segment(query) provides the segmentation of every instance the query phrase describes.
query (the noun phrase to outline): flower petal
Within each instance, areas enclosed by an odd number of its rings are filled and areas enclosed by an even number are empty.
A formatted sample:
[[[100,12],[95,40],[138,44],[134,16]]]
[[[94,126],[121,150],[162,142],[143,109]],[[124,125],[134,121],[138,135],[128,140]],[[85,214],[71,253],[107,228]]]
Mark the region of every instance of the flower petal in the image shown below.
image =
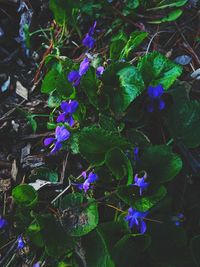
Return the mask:
[[[161,110],[165,108],[165,102],[161,99],[159,99],[159,105],[158,103],[159,107],[159,110]]]
[[[98,78],[103,74],[104,70],[105,70],[103,66],[99,66],[96,70],[96,74]]]
[[[96,181],[98,178],[98,177],[95,173],[91,172],[90,172],[88,176],[88,180],[87,178],[88,182],[90,182],[91,183]]]
[[[61,122],[65,122],[66,115],[65,111],[64,113],[62,113],[57,117],[57,121],[58,123]]]
[[[94,31],[96,27],[97,23],[97,21],[95,21],[93,25],[89,30],[88,33],[90,36],[94,34]]]
[[[81,62],[79,70],[79,75],[81,76],[85,74],[89,68],[90,64],[90,62],[88,58],[86,57],[87,58],[83,58],[85,59]]]
[[[91,36],[88,34],[87,33],[84,39],[83,38],[82,44],[87,47],[92,49],[93,48],[95,43],[95,39]]]
[[[81,76],[80,76],[78,71],[72,70],[74,71],[71,71],[68,75],[68,81],[72,83],[74,86],[78,86],[80,84]]]
[[[142,235],[143,234],[146,232],[147,226],[146,228],[146,223],[142,220],[140,222],[139,231]]]
[[[48,146],[54,142],[55,138],[51,137],[47,138],[45,138],[43,143],[44,143],[45,146]]]
[[[87,176],[86,171],[84,171],[80,174],[84,177],[85,180]]]
[[[62,143],[60,142],[56,142],[54,147],[51,151],[51,154],[53,154],[57,152],[57,151],[61,149],[62,145]]]
[[[55,135],[58,142],[61,142],[67,140],[70,136],[70,132],[63,126],[59,127],[61,126],[57,126],[56,128]]]

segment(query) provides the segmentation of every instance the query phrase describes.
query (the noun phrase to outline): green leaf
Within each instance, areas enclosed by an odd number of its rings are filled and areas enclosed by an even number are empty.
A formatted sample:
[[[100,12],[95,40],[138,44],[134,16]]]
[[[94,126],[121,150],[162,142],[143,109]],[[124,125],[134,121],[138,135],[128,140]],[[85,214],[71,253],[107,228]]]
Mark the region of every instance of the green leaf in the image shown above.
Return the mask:
[[[120,54],[120,58],[123,59],[130,59],[130,55],[131,56],[133,51],[145,40],[148,35],[148,33],[147,32],[135,31],[133,32],[132,32],[128,41],[123,49]]]
[[[154,24],[159,24],[161,23],[174,21],[176,20],[182,15],[183,11],[180,9],[176,9],[178,10],[175,10],[171,12],[166,16],[163,18],[159,20],[151,21],[149,21],[149,23]]]
[[[129,145],[128,144],[126,140],[116,133],[105,131],[104,129],[96,127],[97,126],[94,126],[90,127],[86,127],[81,130],[79,137],[79,148],[81,155],[91,163],[91,164],[96,165],[101,165],[103,164],[105,160],[105,156],[106,152],[112,148],[117,147],[121,148],[121,149],[125,148]]]
[[[172,106],[167,115],[166,122],[168,128],[172,136],[178,141],[180,141],[184,143],[187,147],[192,148],[198,147],[200,144],[200,137],[199,139],[200,131],[200,116],[199,118],[200,110],[200,102],[196,100],[188,101],[186,98],[185,102],[182,102],[177,105],[175,104]]]
[[[32,170],[31,175],[30,174],[29,179],[31,179],[31,181],[37,181],[35,180],[39,179],[52,182],[53,183],[58,182],[58,173],[45,167],[39,167],[41,168],[36,168]]]
[[[141,58],[140,59],[138,63],[138,69],[141,73],[146,86],[146,87],[150,85],[155,86],[156,86],[161,83],[166,91],[175,81],[181,74],[182,72],[182,67],[174,63],[158,52],[156,51],[155,51],[146,55]]]
[[[169,222],[164,222],[167,221],[161,218],[157,219],[163,222],[161,223],[148,223],[148,228],[150,235],[151,233],[152,240],[150,248],[149,246],[149,251],[154,260],[164,261],[169,264],[175,264],[175,266],[192,266],[191,263],[191,258],[186,247],[187,241],[186,233],[182,227],[178,227],[174,224]],[[183,264],[187,259],[190,263],[190,264],[186,265]]]
[[[117,196],[125,203],[130,206],[133,206],[135,201],[139,196],[138,195],[138,188],[135,186],[125,185],[123,186],[119,186],[117,189]]]
[[[97,204],[94,199],[90,198],[86,200],[87,199],[84,199],[82,194],[78,193],[67,194],[62,200],[61,203],[61,207],[63,211],[64,215],[62,218],[62,223],[68,233],[72,236],[82,236],[87,234],[91,231],[97,226],[99,218],[98,213]]]
[[[101,83],[99,79],[98,80],[94,68],[90,67],[90,68],[85,75],[83,75],[81,82],[81,88],[85,93],[87,96],[90,103],[91,104],[97,108],[98,107],[99,95],[101,93],[97,91],[99,91],[99,87]]]
[[[145,193],[146,196],[142,196],[142,198],[139,194],[139,190],[138,187],[134,186],[122,186],[118,188],[117,192],[117,196],[128,205],[135,208],[137,210],[142,211],[140,212],[145,212],[149,210],[155,206],[157,204],[166,196],[167,192],[166,188],[163,186],[160,187],[153,192],[149,193],[149,189],[147,189],[147,191]]]
[[[57,96],[52,94],[50,96],[49,94],[48,103],[48,107],[52,108],[59,107],[61,103],[61,99]]]
[[[156,183],[154,184],[164,183],[171,180],[179,173],[182,168],[182,161],[180,157],[172,152],[170,147],[165,145],[155,145],[157,146],[153,146],[147,147],[141,157],[140,161],[137,166],[138,170],[144,170],[146,171],[149,178],[150,183]]]
[[[115,60],[115,61],[119,59],[120,55],[121,52],[125,45],[126,45],[127,41],[127,35],[122,31],[121,30],[118,34],[111,39],[110,50],[110,59]]]
[[[146,147],[151,145],[151,143],[149,139],[143,132],[136,129],[128,129],[126,133],[127,135],[127,139],[136,147],[140,147],[138,148],[142,149]]]
[[[121,266],[131,267],[136,266],[142,252],[144,252],[149,246],[151,242],[150,236],[146,235],[135,236],[130,234],[129,234],[127,235],[126,235],[116,243],[112,251],[112,256],[116,265],[116,267],[123,267]]]
[[[38,195],[36,191],[31,185],[26,184],[22,184],[17,186],[12,190],[12,196],[17,204],[19,204],[26,207],[32,207],[36,205],[38,200]]]
[[[45,76],[42,83],[41,92],[49,94],[55,91],[56,91],[57,95],[62,98],[65,99],[74,98],[75,90],[71,83],[68,81],[67,76],[67,72],[61,62],[56,62],[51,68]]]
[[[130,104],[137,96],[141,94],[144,89],[144,84],[142,78],[140,74],[135,67],[134,67],[127,63],[117,62],[118,63],[111,64],[105,71],[102,77],[104,87],[103,90],[109,96],[111,109],[116,113],[121,113],[125,111]]]
[[[123,15],[126,16],[131,15],[129,14],[134,14],[133,11],[134,13],[134,8],[135,10],[138,6],[139,8],[140,2],[140,0],[125,0],[125,5],[123,11]]]
[[[28,24],[24,24],[23,29],[25,36],[25,38],[26,48],[29,49],[31,48],[31,35],[29,29],[29,25]]]
[[[166,196],[167,192],[166,188],[163,186],[161,186],[155,193],[149,196],[145,196],[138,199],[139,200],[134,201],[133,207],[137,210],[143,212],[145,212],[149,210],[153,207]]]
[[[105,130],[112,132],[118,132],[118,129],[115,121],[113,117],[110,117],[103,114],[99,114],[99,125]]]
[[[78,154],[79,152],[79,134],[75,133],[70,137],[70,147],[72,151],[73,154]]]
[[[115,93],[113,90],[113,106],[116,113],[120,113],[126,110],[127,108],[134,99],[141,94],[144,89],[144,84],[142,78],[137,70],[137,69],[132,66],[120,70],[117,74],[119,78],[120,88],[119,87]]]
[[[67,22],[73,24],[72,16],[73,10],[74,8],[78,8],[80,5],[80,1],[74,0],[74,1],[56,0],[50,0],[49,6],[54,15],[54,17],[57,23],[62,26]]]
[[[127,174],[128,180],[128,184],[131,184],[133,180],[133,171],[131,163],[127,156],[124,153],[121,149],[117,148],[111,148],[106,154],[105,158],[105,162],[107,166],[115,177],[116,177],[117,180],[123,179]]]
[[[115,266],[111,258],[108,250],[107,245],[103,237],[98,229],[96,229],[90,233],[84,238],[83,239],[83,245],[85,252],[85,257],[87,264],[87,266],[104,267],[115,267]]]
[[[196,264],[196,266],[200,266],[200,253],[199,255],[200,247],[200,235],[196,235],[198,236],[193,237],[190,242],[190,247],[191,253],[193,257]]]
[[[109,251],[111,251],[116,243],[121,239],[124,235],[129,233],[129,228],[127,228],[123,220],[123,223],[119,222],[109,221],[110,222],[106,222],[99,224],[97,228],[103,237],[105,241]]]
[[[31,223],[27,229],[26,232],[32,242],[37,246],[41,248],[44,247],[45,244],[43,238],[41,231],[41,228],[39,224],[37,223]]]
[[[45,246],[45,250],[47,254],[55,258],[57,258],[62,255],[66,254],[69,249],[72,249],[73,243],[73,241],[64,230],[60,223],[59,223],[53,215],[49,214],[42,215],[36,214],[34,214],[36,221],[40,228],[41,234],[44,241]]]
[[[36,134],[37,126],[37,122],[34,118],[34,115],[30,114],[29,116],[29,113],[26,117],[29,123],[30,124],[34,134],[35,132]]]

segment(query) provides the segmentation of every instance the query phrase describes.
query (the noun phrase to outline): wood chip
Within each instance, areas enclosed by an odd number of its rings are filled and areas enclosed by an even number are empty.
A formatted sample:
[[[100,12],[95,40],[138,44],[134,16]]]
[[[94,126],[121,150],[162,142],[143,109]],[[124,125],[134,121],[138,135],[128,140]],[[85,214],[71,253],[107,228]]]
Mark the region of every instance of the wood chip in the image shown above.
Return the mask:
[[[18,80],[16,83],[16,93],[20,96],[26,100],[28,100],[28,91]]]
[[[6,179],[1,179],[0,177],[0,192],[4,192],[8,191],[11,187],[11,179],[10,178]]]
[[[23,163],[26,156],[27,157],[29,155],[30,155],[31,144],[29,143],[24,147],[22,148],[21,153],[21,158],[20,162]]]

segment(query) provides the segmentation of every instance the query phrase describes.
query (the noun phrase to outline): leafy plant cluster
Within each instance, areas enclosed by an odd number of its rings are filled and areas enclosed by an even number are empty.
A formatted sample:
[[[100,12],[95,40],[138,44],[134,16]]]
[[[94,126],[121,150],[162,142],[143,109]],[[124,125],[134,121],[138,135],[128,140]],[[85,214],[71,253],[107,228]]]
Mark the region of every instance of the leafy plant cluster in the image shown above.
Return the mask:
[[[73,169],[64,179],[64,188],[48,193],[34,187],[35,181],[39,178],[58,186],[58,173],[47,168],[39,168],[29,177],[31,184],[20,184],[13,189],[12,194],[15,204],[15,217],[16,247],[20,254],[34,260],[37,267],[45,258],[53,266],[123,267],[144,266],[200,266],[199,251],[200,242],[199,228],[191,234],[184,226],[189,216],[181,204],[173,205],[173,188],[184,174],[190,149],[199,148],[200,122],[199,118],[200,102],[190,98],[190,86],[185,82],[179,81],[183,70],[181,66],[174,63],[161,53],[156,51],[145,53],[135,58],[135,50],[147,40],[148,32],[134,31],[129,35],[122,31],[111,38],[108,53],[102,57],[95,49],[100,31],[98,23],[94,22],[82,41],[82,53],[77,61],[62,55],[58,51],[46,58],[46,66],[48,70],[42,82],[41,92],[48,95],[48,106],[52,109],[47,126],[52,132],[51,136],[44,139],[47,153],[51,153],[53,157],[65,150],[77,162],[81,164],[81,170]],[[86,1],[75,1],[50,0],[50,7],[54,13],[56,21],[61,24],[67,20],[74,24],[74,14],[80,10],[92,14],[94,8],[102,9],[104,5],[111,5],[107,0],[97,4]],[[152,1],[153,7],[149,5],[149,1],[125,1],[124,13],[128,14],[142,7],[157,10],[167,7],[178,8],[184,5],[188,1]],[[5,243],[8,224],[5,218],[0,218],[1,244]],[[192,166],[196,166],[193,159]]]

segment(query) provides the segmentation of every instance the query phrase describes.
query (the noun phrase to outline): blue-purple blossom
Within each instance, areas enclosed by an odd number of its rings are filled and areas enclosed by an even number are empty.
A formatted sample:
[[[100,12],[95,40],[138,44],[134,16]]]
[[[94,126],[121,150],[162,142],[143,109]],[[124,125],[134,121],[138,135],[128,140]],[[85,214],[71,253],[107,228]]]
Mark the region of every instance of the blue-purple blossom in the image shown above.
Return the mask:
[[[134,161],[138,161],[139,159],[139,147],[135,147],[133,151],[134,157]]]
[[[155,108],[155,105],[157,105],[157,107],[160,111],[161,110],[165,108],[165,103],[163,99],[162,100],[162,96],[164,92],[163,86],[160,84],[155,87],[151,86],[148,87],[148,94],[150,101],[147,106],[148,113],[149,112],[153,112]]]
[[[7,220],[1,217],[0,218],[0,229],[2,229],[6,227],[8,223]]]
[[[124,219],[128,222],[129,226],[130,230],[131,229],[135,226],[140,233],[143,234],[146,232],[146,223],[144,222],[144,218],[146,217],[148,213],[146,212],[140,212],[132,208],[129,208],[128,210],[128,214]]]
[[[34,264],[33,267],[40,267],[40,263],[38,262]]]
[[[82,76],[86,73],[89,68],[90,64],[90,62],[88,58],[86,56],[83,61],[81,63],[79,69],[79,75]]]
[[[96,74],[98,78],[100,78],[104,71],[105,70],[103,66],[99,66],[96,70]]]
[[[143,177],[138,177],[138,174],[135,175],[134,180],[134,182],[136,183],[132,184],[139,187],[140,196],[141,196],[144,190],[147,189],[148,185],[149,187],[149,182],[147,182],[145,181],[147,177],[146,173],[144,173]]]
[[[90,189],[91,185],[91,183],[94,183],[98,178],[97,174],[96,174],[92,172],[90,172],[88,176],[87,176],[86,172],[82,172],[82,175],[85,181],[83,183],[79,184],[75,184],[75,186],[77,186],[80,190],[84,190],[85,193]]]
[[[75,100],[70,100],[67,102],[62,102],[61,104],[61,108],[63,112],[58,116],[57,121],[58,122],[65,122],[67,123],[72,127],[74,123],[73,114],[76,110],[78,106],[78,102]]]
[[[45,138],[44,143],[45,146],[49,146],[49,145],[53,144],[53,149],[51,151],[52,154],[61,149],[62,145],[62,142],[67,140],[70,136],[70,132],[63,126],[57,126],[55,132],[55,138],[51,137],[47,138]]]
[[[88,57],[85,57],[81,63],[80,64],[79,71],[75,70],[72,70],[68,75],[68,81],[72,83],[74,87],[75,86],[78,86],[80,84],[81,78],[87,71],[89,69],[90,65],[90,61]]]
[[[177,214],[176,216],[172,216],[172,219],[171,219],[173,223],[177,226],[180,226],[183,221],[185,220],[185,216],[181,213]]]
[[[68,81],[72,83],[74,87],[75,86],[78,86],[80,84],[81,76],[80,76],[78,71],[74,70],[72,70],[68,75]]]
[[[93,25],[89,30],[82,42],[83,45],[87,47],[92,49],[93,48],[95,43],[95,39],[93,37],[95,30],[97,22],[95,21]]]
[[[17,240],[17,248],[19,249],[23,249],[25,245],[24,241],[21,235],[20,235]]]

